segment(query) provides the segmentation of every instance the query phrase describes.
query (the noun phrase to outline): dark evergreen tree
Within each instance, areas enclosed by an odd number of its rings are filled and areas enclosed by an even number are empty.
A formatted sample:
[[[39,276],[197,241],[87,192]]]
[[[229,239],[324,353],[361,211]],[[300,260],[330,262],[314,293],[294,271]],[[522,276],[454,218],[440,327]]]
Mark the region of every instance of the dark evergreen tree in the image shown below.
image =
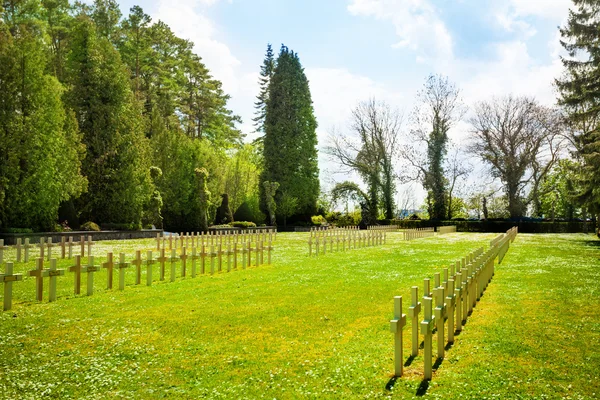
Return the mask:
[[[600,212],[600,58],[600,0],[573,0],[574,8],[570,9],[567,25],[560,30],[562,38],[561,44],[569,54],[569,58],[561,58],[565,71],[564,77],[556,82],[559,92],[559,103],[566,111],[570,127],[577,150],[575,154],[581,162],[578,172],[578,182],[575,192],[575,197],[582,206],[593,212]]]
[[[221,195],[222,199],[220,206],[217,210],[215,222],[217,224],[227,224],[233,222],[234,218],[231,210],[229,204],[229,197],[226,193]]]
[[[301,65],[298,55],[282,45],[277,61],[277,65],[270,83],[265,120],[264,153],[264,168],[261,181],[279,182],[280,186],[276,199],[278,206],[281,201],[282,192],[299,200],[294,215],[301,215],[308,218],[315,213],[319,190],[317,151],[316,121],[314,114],[308,80]],[[264,189],[261,184],[261,199],[264,199]]]
[[[119,55],[108,39],[98,36],[91,20],[85,16],[79,16],[73,30],[68,61],[68,73],[70,89],[66,96],[68,103],[75,111],[87,150],[82,170],[89,180],[89,190],[81,202],[84,219],[107,223],[127,223],[134,227],[140,226],[144,204],[147,204],[152,191],[147,154],[148,144],[140,125],[141,114],[133,98],[129,83],[129,74],[120,59]]]
[[[267,106],[269,95],[269,87],[275,68],[275,59],[271,44],[268,44],[264,61],[261,67],[259,80],[260,90],[259,94],[255,103],[255,113],[256,117],[253,119],[256,132],[264,134],[265,130],[264,128]]]

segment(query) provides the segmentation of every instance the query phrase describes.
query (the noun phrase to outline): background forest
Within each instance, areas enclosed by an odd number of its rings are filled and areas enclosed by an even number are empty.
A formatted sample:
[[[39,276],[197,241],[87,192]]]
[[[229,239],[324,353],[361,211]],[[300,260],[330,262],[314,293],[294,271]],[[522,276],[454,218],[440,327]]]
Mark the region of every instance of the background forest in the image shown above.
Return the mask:
[[[597,81],[598,1],[576,0],[567,25],[561,31],[563,47],[570,57],[562,59],[566,73],[556,83],[559,104],[552,109],[526,96],[492,97],[477,104],[463,105],[459,89],[445,77],[431,74],[416,97],[416,107],[407,117],[386,103],[372,98],[357,105],[346,128],[333,130],[323,149],[351,180],[335,184],[331,193],[321,193],[317,155],[317,125],[308,81],[297,53],[282,45],[277,55],[269,45],[261,68],[254,126],[259,138],[248,144],[239,128],[242,120],[227,106],[230,99],[193,49],[193,42],[177,37],[166,23],[154,21],[137,5],[125,17],[114,0],[95,0],[92,5],[64,0],[10,0],[0,4],[0,229],[6,231],[31,230],[54,231],[96,223],[107,229],[137,229],[153,226],[174,231],[191,231],[236,220],[264,224],[310,223],[373,224],[417,214],[433,220],[506,218],[585,219],[600,212],[598,189]],[[406,191],[398,202],[398,187],[412,181],[424,187],[425,202],[418,205]],[[447,132],[466,120],[471,128],[469,143],[452,143]],[[470,177],[476,164],[485,168],[488,178],[477,183]]]

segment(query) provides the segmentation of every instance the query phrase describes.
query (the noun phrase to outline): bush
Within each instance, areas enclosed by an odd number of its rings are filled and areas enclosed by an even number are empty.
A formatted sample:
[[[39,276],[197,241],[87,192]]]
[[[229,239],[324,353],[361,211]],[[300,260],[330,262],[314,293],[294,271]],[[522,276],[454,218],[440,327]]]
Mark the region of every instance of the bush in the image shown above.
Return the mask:
[[[222,201],[219,207],[216,212],[216,218],[215,222],[218,224],[229,224],[235,220],[230,208],[228,194],[221,194]]]
[[[326,219],[321,215],[316,215],[311,217],[311,221],[313,225],[320,226],[327,223]]]
[[[101,224],[102,231],[103,230],[125,231],[131,231],[140,230],[141,226],[137,224],[133,223],[103,223],[105,224]]]
[[[235,221],[230,224],[231,226],[239,228],[252,228],[256,227],[256,224],[254,222],[248,221]]]
[[[96,223],[89,221],[81,225],[80,229],[84,231],[100,231],[100,228]]]
[[[253,213],[248,203],[249,202],[243,202],[238,208],[235,212],[233,216],[234,221],[252,221],[253,219]]]
[[[16,234],[23,233],[33,233],[33,230],[29,228],[2,228],[4,229],[0,229],[0,232],[5,233],[12,233]]]

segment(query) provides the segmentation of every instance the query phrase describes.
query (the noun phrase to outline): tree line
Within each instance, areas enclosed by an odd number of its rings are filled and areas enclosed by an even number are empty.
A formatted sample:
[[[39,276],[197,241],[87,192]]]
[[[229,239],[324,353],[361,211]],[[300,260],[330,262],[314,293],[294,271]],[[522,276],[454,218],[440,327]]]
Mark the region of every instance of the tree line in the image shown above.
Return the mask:
[[[333,132],[326,150],[340,165],[357,174],[363,181],[366,192],[354,182],[339,182],[331,192],[333,202],[353,200],[360,203],[366,225],[376,223],[378,218],[389,219],[396,216],[395,194],[394,179],[402,183],[417,182],[426,190],[425,209],[429,219],[440,220],[466,216],[464,209],[476,210],[479,218],[498,217],[520,218],[526,216],[553,219],[589,218],[600,213],[600,194],[598,183],[600,172],[600,137],[598,126],[600,91],[598,84],[600,64],[597,54],[600,40],[600,0],[575,0],[567,24],[560,30],[562,37],[561,43],[569,55],[562,58],[565,74],[554,83],[558,94],[556,107],[545,106],[532,97],[511,95],[493,98],[472,105],[467,120],[470,132],[465,143],[452,143],[448,135],[449,130],[466,117],[467,109],[460,96],[460,90],[446,76],[430,75],[417,96],[417,104],[404,125],[401,112],[384,103],[373,99],[359,104],[354,110],[347,130]],[[457,197],[455,191],[458,186],[465,186],[474,166],[468,160],[476,160],[487,167],[487,178],[469,192],[462,190],[464,198]],[[391,171],[389,165],[396,165],[401,167]]]
[[[109,227],[135,229],[152,225],[174,230],[205,229],[207,225],[217,221],[217,207],[226,197],[227,207],[239,211],[245,220],[264,222],[266,209],[260,182],[267,180],[280,182],[281,190],[275,195],[279,206],[289,216],[299,213],[312,214],[318,188],[318,171],[316,161],[316,127],[308,85],[297,54],[283,47],[277,59],[271,58],[272,70],[266,71],[262,104],[264,113],[258,128],[265,137],[256,143],[246,144],[238,125],[242,120],[227,107],[229,97],[193,49],[193,42],[177,37],[163,21],[154,21],[138,6],[132,7],[128,16],[123,16],[115,0],[95,0],[92,5],[64,0],[8,0],[0,5],[0,180],[0,229],[27,228],[38,230],[60,230],[57,222],[77,228],[81,222],[92,221]],[[287,157],[277,159],[282,149],[295,157],[296,165]],[[301,185],[310,185],[307,197]]]

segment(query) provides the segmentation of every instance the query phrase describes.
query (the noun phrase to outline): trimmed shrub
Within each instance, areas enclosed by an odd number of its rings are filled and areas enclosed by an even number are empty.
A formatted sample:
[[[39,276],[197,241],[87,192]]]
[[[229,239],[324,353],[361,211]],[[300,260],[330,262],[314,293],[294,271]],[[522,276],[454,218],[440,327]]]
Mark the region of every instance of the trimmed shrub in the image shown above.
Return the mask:
[[[89,221],[81,225],[80,229],[84,231],[100,231],[100,228],[96,223]]]
[[[229,204],[228,194],[221,194],[222,200],[220,207],[216,210],[216,215],[215,224],[228,224],[234,221],[234,217],[231,211]]]
[[[253,213],[248,203],[249,202],[243,202],[238,208],[234,214],[233,217],[234,221],[253,221]]]
[[[256,224],[254,222],[248,221],[235,221],[230,224],[231,226],[239,228],[252,228],[256,227]]]
[[[321,215],[316,215],[311,217],[311,221],[313,225],[320,226],[327,223],[326,219]]]

